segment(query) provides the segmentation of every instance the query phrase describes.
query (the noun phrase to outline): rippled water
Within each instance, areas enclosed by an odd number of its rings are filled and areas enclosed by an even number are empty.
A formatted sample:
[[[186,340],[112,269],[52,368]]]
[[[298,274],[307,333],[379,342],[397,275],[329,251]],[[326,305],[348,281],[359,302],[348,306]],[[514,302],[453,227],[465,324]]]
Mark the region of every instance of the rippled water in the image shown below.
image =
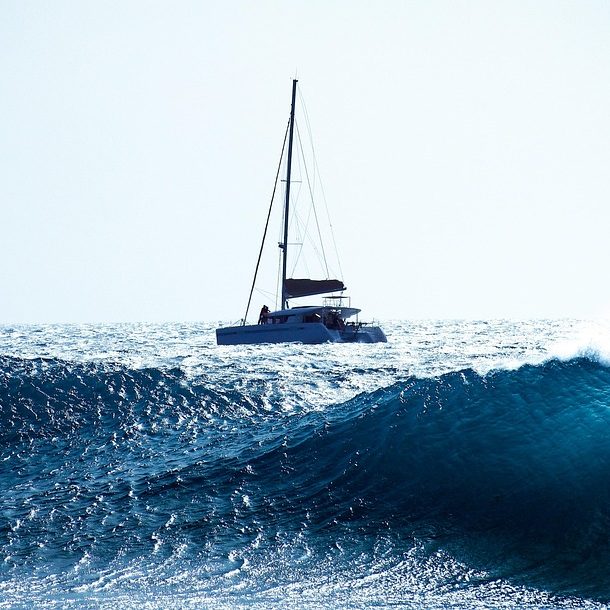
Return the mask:
[[[607,327],[583,321],[458,321],[388,322],[383,324],[390,343],[217,347],[210,324],[5,326],[0,328],[0,381],[1,437],[0,607],[23,608],[103,607],[148,608],[250,607],[559,608],[602,608],[610,596],[610,475],[610,394],[610,369],[605,365]]]

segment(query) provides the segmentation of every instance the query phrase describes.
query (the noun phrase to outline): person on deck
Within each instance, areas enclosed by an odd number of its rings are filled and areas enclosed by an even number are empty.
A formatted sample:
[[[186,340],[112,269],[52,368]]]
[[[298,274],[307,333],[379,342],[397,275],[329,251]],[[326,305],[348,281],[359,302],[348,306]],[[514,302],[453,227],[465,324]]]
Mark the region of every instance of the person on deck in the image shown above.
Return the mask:
[[[266,304],[261,309],[259,317],[258,324],[267,324],[268,320],[269,309]]]

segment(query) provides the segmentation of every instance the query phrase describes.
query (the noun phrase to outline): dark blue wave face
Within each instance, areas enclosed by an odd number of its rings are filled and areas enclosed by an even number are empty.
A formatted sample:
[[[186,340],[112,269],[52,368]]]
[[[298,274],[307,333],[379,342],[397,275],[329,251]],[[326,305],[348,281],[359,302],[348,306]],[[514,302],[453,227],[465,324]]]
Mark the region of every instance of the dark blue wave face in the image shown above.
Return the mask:
[[[526,366],[514,371],[498,371],[483,377],[469,370],[432,379],[416,379],[357,399],[335,411],[322,428],[312,428],[286,445],[251,462],[256,471],[277,474],[273,486],[280,490],[273,504],[289,511],[296,492],[314,527],[329,531],[345,523],[364,532],[389,527],[396,535],[419,537],[441,547],[472,566],[557,591],[608,598],[610,588],[610,369],[582,358],[568,363],[554,361],[541,366]]]
[[[610,514],[610,369],[582,358],[568,363],[554,361],[541,366],[525,366],[515,371],[498,371],[483,378],[470,371],[448,374],[436,380],[413,380],[392,400],[393,408],[383,413],[367,412],[370,423],[362,426],[382,440],[370,454],[370,471],[378,481],[366,492],[374,506],[376,497],[386,502],[381,512],[391,511],[391,518],[417,533],[420,526],[434,534],[448,550],[468,563],[489,570],[494,566],[498,574],[518,574],[525,582],[564,592],[579,592],[607,598],[610,592],[609,518]]]
[[[263,557],[253,590],[263,575],[280,587],[286,570],[269,560],[287,540],[300,540],[306,556],[304,570],[322,557],[346,564],[375,551],[383,540],[396,567],[417,543],[423,563],[441,550],[491,580],[499,578],[564,594],[610,600],[610,369],[590,360],[555,361],[481,376],[470,370],[424,379],[413,378],[327,409],[293,414],[265,403],[252,385],[217,388],[206,376],[188,379],[180,369],[132,369],[104,364],[70,364],[57,360],[0,358],[0,473],[1,497],[0,545],[4,558],[0,571],[7,579],[33,573],[61,575],[66,588],[78,588],[96,580],[105,568],[139,561],[159,568],[175,560],[205,581]],[[234,548],[246,549],[236,559]]]

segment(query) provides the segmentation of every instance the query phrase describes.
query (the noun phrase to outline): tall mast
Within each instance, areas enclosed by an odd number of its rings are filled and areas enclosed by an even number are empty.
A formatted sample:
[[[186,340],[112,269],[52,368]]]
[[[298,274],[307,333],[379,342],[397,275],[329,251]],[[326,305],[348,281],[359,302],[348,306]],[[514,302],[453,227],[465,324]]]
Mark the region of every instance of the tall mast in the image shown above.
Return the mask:
[[[282,266],[282,290],[281,307],[286,309],[287,305],[286,289],[285,285],[287,272],[287,253],[288,239],[289,217],[290,188],[291,180],[291,171],[294,123],[296,90],[298,79],[293,79],[290,121],[289,138],[287,164],[286,181],[284,216],[284,226],[283,243],[281,244],[283,261]]]

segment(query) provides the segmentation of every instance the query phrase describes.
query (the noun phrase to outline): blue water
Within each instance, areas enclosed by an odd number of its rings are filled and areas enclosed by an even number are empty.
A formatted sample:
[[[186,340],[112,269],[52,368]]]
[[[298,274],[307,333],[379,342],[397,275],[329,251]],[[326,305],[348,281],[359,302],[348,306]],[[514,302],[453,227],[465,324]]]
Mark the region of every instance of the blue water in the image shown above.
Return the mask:
[[[0,608],[448,608],[605,608],[610,598],[610,380],[601,327],[578,321],[490,322],[384,322],[390,343],[374,345],[272,346],[216,347],[212,325],[0,326]]]

